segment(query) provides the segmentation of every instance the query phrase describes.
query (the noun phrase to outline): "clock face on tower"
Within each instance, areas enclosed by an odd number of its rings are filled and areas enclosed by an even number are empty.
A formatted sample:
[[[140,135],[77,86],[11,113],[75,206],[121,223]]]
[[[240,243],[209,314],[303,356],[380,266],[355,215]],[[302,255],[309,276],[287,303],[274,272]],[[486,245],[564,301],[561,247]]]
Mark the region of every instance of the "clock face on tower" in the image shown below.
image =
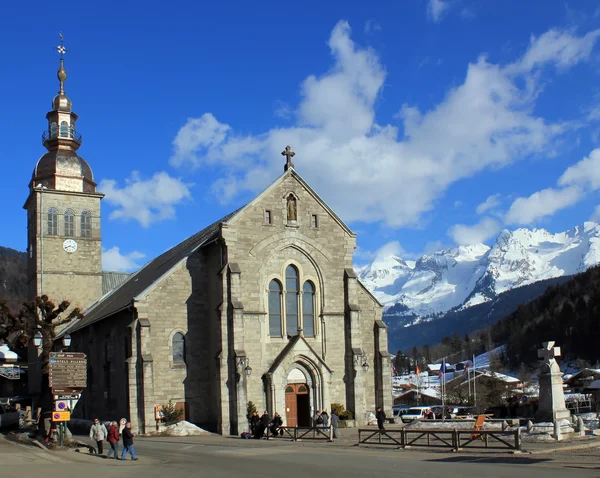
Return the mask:
[[[73,253],[77,251],[78,245],[76,241],[72,239],[68,239],[64,241],[63,245],[63,249],[68,253]]]

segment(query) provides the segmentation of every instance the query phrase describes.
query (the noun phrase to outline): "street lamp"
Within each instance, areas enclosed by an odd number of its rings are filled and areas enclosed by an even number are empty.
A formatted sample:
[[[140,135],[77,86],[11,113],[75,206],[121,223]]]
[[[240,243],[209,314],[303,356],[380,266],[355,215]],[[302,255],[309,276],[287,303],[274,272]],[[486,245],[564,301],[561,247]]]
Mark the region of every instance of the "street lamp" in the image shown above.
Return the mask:
[[[62,340],[63,342],[64,347],[66,348],[70,347],[72,339],[70,335],[71,334],[68,334],[64,336]]]
[[[252,372],[252,368],[249,365],[245,368],[245,372],[248,377],[250,376]]]
[[[34,345],[38,348],[42,345],[43,338],[42,334],[38,331],[39,332],[36,332],[33,338]]]
[[[363,364],[362,363],[362,368],[365,373],[367,373],[369,369],[369,365],[366,360],[365,360]]]

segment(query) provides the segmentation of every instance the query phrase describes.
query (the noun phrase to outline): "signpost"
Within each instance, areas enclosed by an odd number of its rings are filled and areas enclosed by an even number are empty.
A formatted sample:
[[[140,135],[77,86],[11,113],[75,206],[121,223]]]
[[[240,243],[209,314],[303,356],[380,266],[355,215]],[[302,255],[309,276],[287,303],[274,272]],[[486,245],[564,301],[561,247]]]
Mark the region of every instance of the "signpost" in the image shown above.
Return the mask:
[[[70,420],[70,411],[56,411],[58,412],[53,412],[52,417],[53,421],[58,422],[65,422]]]
[[[51,352],[49,358],[49,385],[52,390],[55,406],[55,410],[52,415],[53,422],[59,422],[59,429],[60,445],[62,446],[64,441],[65,427],[64,422],[70,421],[70,415],[82,392],[87,386],[87,356],[83,353],[59,352]]]

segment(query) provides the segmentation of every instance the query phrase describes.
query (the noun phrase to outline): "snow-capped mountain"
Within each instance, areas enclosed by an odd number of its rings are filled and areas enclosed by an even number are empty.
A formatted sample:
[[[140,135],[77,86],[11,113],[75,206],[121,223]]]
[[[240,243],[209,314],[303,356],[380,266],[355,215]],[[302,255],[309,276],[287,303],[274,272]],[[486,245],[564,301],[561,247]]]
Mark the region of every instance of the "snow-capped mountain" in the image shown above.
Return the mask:
[[[518,229],[514,231],[503,230],[491,247],[481,244],[452,248],[421,257],[413,266],[396,256],[378,257],[370,264],[357,271],[362,281],[388,309],[388,315],[415,316],[421,318],[443,313],[455,307],[464,308],[488,301],[505,291],[546,279],[575,274],[600,263],[600,224],[587,222],[582,225],[561,233],[553,234],[543,229]]]

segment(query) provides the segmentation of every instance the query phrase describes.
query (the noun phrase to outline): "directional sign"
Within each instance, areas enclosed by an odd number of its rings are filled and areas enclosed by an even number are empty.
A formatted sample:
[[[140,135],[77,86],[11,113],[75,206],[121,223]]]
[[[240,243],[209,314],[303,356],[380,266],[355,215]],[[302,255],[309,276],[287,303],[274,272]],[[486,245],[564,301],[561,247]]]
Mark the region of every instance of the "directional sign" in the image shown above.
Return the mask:
[[[81,397],[80,396],[79,394],[56,394],[54,395],[54,399],[55,401],[62,400],[77,400]]]
[[[82,389],[87,387],[87,359],[85,354],[81,353],[61,353],[51,352],[49,359],[49,382],[50,386],[54,391],[54,393],[62,393],[57,390],[64,389],[71,389],[75,388]]]
[[[56,422],[63,421],[70,421],[70,412],[66,411],[56,411],[52,413],[52,420]]]

